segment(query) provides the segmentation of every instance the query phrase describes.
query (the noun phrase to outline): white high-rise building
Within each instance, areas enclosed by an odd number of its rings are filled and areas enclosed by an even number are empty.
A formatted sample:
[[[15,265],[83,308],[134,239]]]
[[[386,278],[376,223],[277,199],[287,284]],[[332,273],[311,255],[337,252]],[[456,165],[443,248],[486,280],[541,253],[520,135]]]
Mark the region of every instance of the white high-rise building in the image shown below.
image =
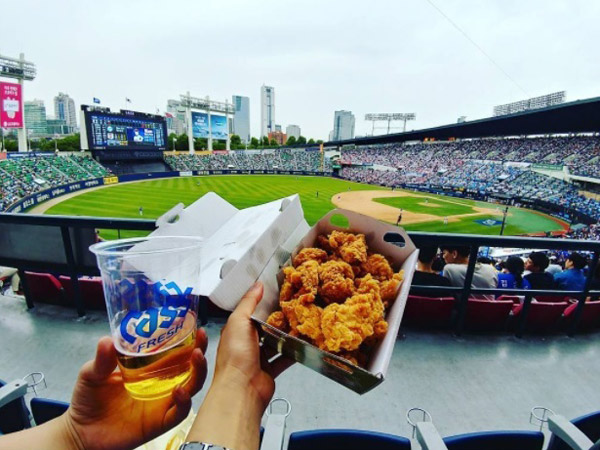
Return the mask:
[[[270,133],[275,131],[275,93],[273,87],[263,85],[261,88],[261,137],[268,136]]]
[[[56,96],[54,98],[54,112],[56,120],[63,120],[67,126],[73,129],[77,129],[77,115],[74,100],[67,94],[61,92]]]
[[[178,135],[184,134],[187,130],[186,115],[186,111],[179,100],[169,99],[167,103],[167,128],[169,134],[174,133]]]
[[[345,140],[354,138],[355,128],[355,118],[351,111],[339,110],[341,111],[335,111],[334,118],[333,141]]]
[[[242,143],[248,144],[251,138],[250,125],[250,115],[249,98],[244,96],[234,95],[232,98],[232,102],[235,110],[233,120],[233,134],[240,136]]]
[[[299,126],[297,125],[288,125],[286,128],[286,134],[288,139],[292,136],[296,139],[298,139],[301,134],[301,130]]]

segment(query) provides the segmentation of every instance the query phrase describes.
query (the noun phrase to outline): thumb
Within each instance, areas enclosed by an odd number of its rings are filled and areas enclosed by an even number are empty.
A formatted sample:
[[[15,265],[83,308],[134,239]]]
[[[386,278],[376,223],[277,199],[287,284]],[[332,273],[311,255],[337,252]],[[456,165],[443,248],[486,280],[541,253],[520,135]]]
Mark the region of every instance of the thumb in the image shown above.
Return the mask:
[[[234,312],[234,314],[243,316],[249,319],[255,309],[263,294],[263,286],[261,282],[257,281],[246,293],[242,298],[239,303]]]
[[[106,335],[99,340],[96,353],[95,359],[85,364],[81,371],[81,376],[90,381],[97,382],[102,381],[110,376],[117,366],[117,358],[116,351],[111,338]]]

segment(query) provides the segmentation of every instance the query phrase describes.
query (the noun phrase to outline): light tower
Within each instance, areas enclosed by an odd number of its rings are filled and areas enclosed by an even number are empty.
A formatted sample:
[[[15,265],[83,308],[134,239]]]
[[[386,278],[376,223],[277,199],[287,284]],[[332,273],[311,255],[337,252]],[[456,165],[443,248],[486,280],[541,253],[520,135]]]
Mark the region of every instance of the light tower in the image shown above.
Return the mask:
[[[16,96],[17,107],[16,111],[7,109],[11,103],[14,104],[16,98],[13,98],[7,102],[2,92],[0,92],[0,115],[4,117],[4,114],[11,112],[20,112],[22,120],[11,126],[7,126],[3,123],[0,123],[0,127],[9,128],[18,128],[18,148],[19,152],[26,152],[28,148],[27,145],[27,138],[26,127],[24,119],[24,110],[23,101],[24,97],[23,90],[23,80],[32,81],[36,75],[36,69],[34,64],[25,60],[23,52],[18,59],[12,58],[0,55],[0,77],[12,78],[18,80],[19,89],[14,91],[19,93]],[[12,86],[8,83],[3,83],[3,91],[7,85],[9,90]]]

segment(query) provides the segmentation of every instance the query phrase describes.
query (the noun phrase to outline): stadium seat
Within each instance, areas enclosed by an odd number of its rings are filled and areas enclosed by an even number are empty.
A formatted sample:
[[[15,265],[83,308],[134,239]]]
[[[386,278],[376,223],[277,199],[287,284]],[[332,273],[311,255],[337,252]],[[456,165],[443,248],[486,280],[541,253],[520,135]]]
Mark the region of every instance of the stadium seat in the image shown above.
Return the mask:
[[[484,331],[493,330],[499,330],[505,328],[510,313],[514,305],[513,301],[509,300],[491,300],[469,299],[467,303],[467,308],[465,322],[465,328],[472,330],[480,330]]]
[[[47,303],[59,305],[65,305],[64,290],[59,281],[52,274],[43,273],[25,272],[26,281],[29,295],[30,295],[33,302]]]
[[[446,327],[450,325],[453,310],[456,300],[452,297],[428,297],[409,295],[405,309],[402,324],[404,325],[435,328]]]
[[[558,323],[569,304],[566,302],[552,303],[532,301],[527,315],[525,327],[529,330],[540,331],[547,331],[557,326]],[[513,310],[513,315],[519,319],[523,309],[523,305],[517,305]]]
[[[48,399],[34,397],[36,398],[31,399],[30,406],[33,417],[36,425],[40,425],[61,415],[69,408],[69,403]]]
[[[83,300],[85,309],[105,310],[106,306],[101,277],[83,277],[78,279],[80,292]],[[61,284],[64,289],[65,297],[70,304],[74,305],[75,301],[71,279],[70,277],[61,275],[59,278]]]
[[[31,418],[25,402],[24,397],[19,397],[3,406],[0,406],[0,434],[5,434],[22,430],[31,427]],[[6,385],[6,381],[0,380],[0,388]]]
[[[514,295],[501,295],[496,299],[501,301],[504,300],[509,300],[513,302],[515,304],[520,304],[521,300],[521,297]]]
[[[595,412],[581,416],[571,421],[571,423],[584,433],[593,443],[600,439],[600,411]],[[548,446],[546,450],[570,450],[571,447],[566,444],[563,440],[553,435],[550,439]]]
[[[410,440],[406,438],[398,436],[376,432],[347,429],[326,429],[322,430],[315,430],[296,432],[290,433],[288,444],[288,450],[362,450],[366,449],[389,450],[410,450],[411,446]]]
[[[443,440],[448,450],[514,450],[541,450],[544,442],[544,436],[542,432],[526,431],[493,431],[489,432],[480,432],[458,435],[445,438]]]
[[[600,326],[600,301],[587,301],[584,305],[581,319],[578,325],[579,329],[589,329]],[[574,319],[577,303],[573,303],[565,309],[564,316],[567,323],[569,323]]]
[[[568,296],[552,295],[539,295],[534,298],[539,302],[548,303],[561,303],[566,301],[570,298]]]

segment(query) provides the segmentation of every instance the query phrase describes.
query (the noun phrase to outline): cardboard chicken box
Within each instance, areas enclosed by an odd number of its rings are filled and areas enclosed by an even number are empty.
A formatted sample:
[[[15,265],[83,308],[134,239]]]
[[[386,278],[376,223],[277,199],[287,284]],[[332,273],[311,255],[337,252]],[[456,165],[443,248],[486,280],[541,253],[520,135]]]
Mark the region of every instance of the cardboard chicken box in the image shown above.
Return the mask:
[[[253,317],[259,327],[263,344],[270,346],[286,356],[361,394],[369,391],[384,380],[398,333],[417,259],[418,251],[403,229],[382,223],[372,218],[344,210],[333,210],[325,216],[311,229],[305,221],[299,197],[295,195],[254,207],[239,210],[214,193],[209,193],[184,209],[182,204],[178,205],[157,220],[158,227],[152,236],[196,236],[205,239],[201,255],[201,277],[198,292],[224,310],[233,310],[249,287],[258,279],[264,284],[264,295]],[[282,278],[282,269],[302,248],[314,246],[318,235],[327,234],[334,230],[361,233],[365,235],[369,251],[382,254],[389,260],[395,272],[404,270],[404,280],[391,307],[387,313],[388,330],[382,341],[375,347],[367,368],[361,368],[338,356],[324,351],[302,340],[282,332],[266,324],[269,314],[279,308],[279,294]],[[349,224],[347,228],[332,225],[331,220],[333,216],[344,216]]]
[[[418,256],[418,251],[404,230],[394,226],[382,223],[372,218],[345,210],[334,210],[326,215],[303,237],[294,250],[291,256],[295,256],[302,248],[316,247],[317,236],[329,234],[334,230],[365,234],[369,252],[382,254],[387,258],[395,272],[404,270],[404,279],[394,301],[385,318],[388,323],[388,330],[385,336],[373,350],[367,368],[361,368],[345,359],[321,349],[301,339],[297,338],[267,324],[269,314],[279,309],[279,293],[283,278],[281,268],[276,261],[270,261],[260,278],[265,286],[265,293],[252,318],[261,326],[263,343],[275,349],[280,353],[320,373],[360,394],[368,392],[383,381],[387,371],[399,330]],[[349,224],[346,229],[332,224],[331,219],[340,215],[346,218]]]

